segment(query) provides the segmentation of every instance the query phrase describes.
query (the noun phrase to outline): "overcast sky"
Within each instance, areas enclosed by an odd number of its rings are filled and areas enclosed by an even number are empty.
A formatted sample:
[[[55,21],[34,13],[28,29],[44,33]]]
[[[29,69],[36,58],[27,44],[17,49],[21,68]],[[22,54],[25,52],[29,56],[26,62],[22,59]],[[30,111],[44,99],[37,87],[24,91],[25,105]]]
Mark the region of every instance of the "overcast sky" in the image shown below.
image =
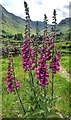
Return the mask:
[[[69,4],[70,0],[25,0],[28,4],[29,8],[29,9],[31,20],[36,21],[36,20],[39,21],[43,21],[44,17],[44,14],[46,14],[48,18],[48,23],[52,23],[52,19],[53,11],[55,8],[57,12],[57,23],[58,23],[63,19],[67,17],[69,17]],[[14,13],[14,14],[23,18],[25,18],[25,13],[24,6],[23,2],[24,4],[24,0],[4,0],[0,0],[0,4],[2,4],[9,12]]]

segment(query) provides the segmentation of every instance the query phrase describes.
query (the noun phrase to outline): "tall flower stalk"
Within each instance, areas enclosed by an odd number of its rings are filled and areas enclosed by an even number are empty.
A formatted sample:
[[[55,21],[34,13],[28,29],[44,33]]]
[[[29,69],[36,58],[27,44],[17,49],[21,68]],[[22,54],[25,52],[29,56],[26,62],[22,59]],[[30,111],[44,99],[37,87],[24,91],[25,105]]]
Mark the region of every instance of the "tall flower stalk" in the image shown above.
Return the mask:
[[[7,82],[6,80],[7,89],[8,93],[11,93],[14,89],[15,88],[19,89],[20,86],[18,81],[15,81],[14,73],[12,63],[12,57],[11,53],[9,53],[8,58],[8,62],[7,75]]]
[[[39,79],[39,87],[42,88],[42,86],[44,90],[44,94],[45,108],[45,118],[47,118],[47,101],[46,97],[47,91],[46,86],[48,86],[48,82],[49,74],[48,72],[46,63],[47,59],[46,55],[47,49],[47,44],[46,46],[47,38],[47,17],[48,16],[44,15],[44,33],[42,37],[42,46],[40,52],[40,56],[38,62],[38,67],[36,69],[36,77],[38,81]]]
[[[54,8],[53,15],[53,23],[52,21],[53,25],[53,31],[55,34],[56,24],[56,14],[57,16],[56,11]],[[52,70],[52,99],[53,101],[54,89],[54,75]],[[53,61],[54,58],[54,49],[53,47],[52,54],[52,63],[54,60]],[[55,36],[54,34],[53,45],[55,42]]]
[[[55,43],[56,37],[55,39],[56,33],[56,10],[53,11],[53,22],[52,30],[51,34],[48,35],[47,18],[46,14],[44,14],[44,29],[42,37],[42,45],[39,45],[39,35],[38,20],[36,23],[36,34],[33,40],[30,36],[30,33],[31,27],[30,22],[31,22],[29,13],[29,9],[28,5],[24,0],[25,14],[26,12],[25,26],[24,41],[23,41],[21,57],[22,57],[22,68],[25,74],[27,72],[29,76],[31,88],[31,91],[33,91],[32,97],[30,100],[33,100],[30,102],[34,103],[35,101],[35,108],[34,105],[28,108],[32,108],[30,110],[34,111],[36,108],[36,110],[42,108],[44,106],[45,111],[44,116],[46,118],[48,118],[47,113],[48,112],[47,105],[47,96],[48,86],[50,81],[47,79],[49,79],[49,75],[47,62],[49,63],[49,68],[51,69],[52,73],[52,80],[51,84],[52,88],[51,87],[52,104],[51,102],[52,106],[50,107],[53,107],[54,91],[54,78],[55,74],[59,71],[60,68],[59,59],[60,52],[56,49],[55,48]],[[19,94],[18,90],[20,87],[18,80],[17,82],[16,79],[15,75],[14,64],[13,59],[12,52],[10,52],[8,57],[8,61],[7,78],[6,84],[7,86],[7,90],[9,94],[15,90],[17,94],[21,105],[24,113],[26,113],[25,109]],[[43,102],[44,102],[43,106],[41,106],[42,99],[43,97]],[[36,75],[36,81],[33,80],[35,80],[34,78]],[[24,116],[29,116],[29,114],[27,114]],[[35,76],[33,76],[34,74],[35,72]],[[47,61],[51,60],[50,62]],[[39,110],[39,112],[38,115],[40,112]],[[41,96],[40,94],[41,92]],[[39,102],[40,100],[41,102]],[[29,109],[28,112],[29,113]]]
[[[30,60],[31,56],[31,52],[32,48],[30,46],[30,39],[31,41],[30,36],[30,22],[29,9],[26,2],[24,2],[25,9],[26,13],[26,19],[25,32],[25,40],[23,41],[22,50],[22,67],[25,73],[28,69],[29,71],[29,67],[31,70],[32,66],[32,62]]]
[[[46,42],[48,41],[47,32],[48,32],[47,29],[47,20],[48,22],[46,14],[44,14],[44,38],[45,36],[44,40],[45,38],[45,42],[46,43],[42,42],[46,45],[44,46],[46,51],[45,52],[45,56],[47,62],[47,54],[46,56],[47,52],[47,46]],[[44,93],[45,105],[45,118],[47,118],[47,97],[46,99],[47,93],[47,88],[48,87],[44,86]],[[48,76],[49,78],[49,74],[48,72]]]
[[[54,76],[57,72],[57,70],[58,72],[60,68],[59,59],[60,52],[59,51],[55,49],[55,43],[56,37],[55,39],[56,33],[56,23],[57,25],[56,20],[56,14],[57,16],[56,11],[54,8],[53,15],[53,23],[52,21],[53,24],[52,29],[53,27],[52,31],[53,33],[52,46],[53,46],[52,49],[52,60],[50,64],[50,68],[52,71],[52,101],[54,97]]]
[[[36,69],[37,67],[38,55],[38,50],[39,38],[39,32],[38,21],[36,23],[36,34],[35,43],[36,43],[35,47],[35,51],[36,55],[35,54],[36,60],[35,59],[36,62]]]
[[[44,34],[42,38],[42,47],[41,47],[40,56],[38,61],[38,67],[36,68],[36,78],[37,78],[37,80],[39,80],[41,82],[39,83],[39,87],[47,86],[48,85],[48,77],[49,77],[48,71],[47,71],[47,65],[46,65],[46,61],[47,59],[46,59],[46,54],[45,54],[46,53],[46,45],[45,42],[46,42],[46,36],[45,36],[45,33],[46,31],[45,31],[45,26],[44,26]],[[45,18],[46,19],[46,18]],[[44,25],[45,25],[45,24]]]
[[[30,37],[30,23],[31,19],[30,21],[29,9],[28,6],[26,2],[24,2],[25,10],[26,14],[26,18],[25,22],[26,20],[25,31],[25,40],[23,41],[22,52],[22,66],[25,73],[27,70],[33,70],[33,64],[35,64],[34,55],[34,51],[31,45],[31,41],[32,41]]]
[[[15,77],[14,66],[13,59],[12,52],[9,52],[8,59],[8,64],[7,75],[7,79],[6,83],[7,85],[7,89],[8,93],[10,93],[14,91],[14,89],[15,89],[19,99],[21,105],[24,112],[25,113],[24,105],[23,104],[19,94],[18,90],[20,87],[18,80],[17,82]]]
[[[32,72],[35,68],[35,61],[34,50],[32,46],[32,40],[30,36],[30,31],[31,27],[30,22],[31,22],[29,12],[29,8],[26,2],[24,0],[24,4],[26,16],[25,18],[26,18],[25,22],[26,20],[25,31],[25,40],[23,41],[22,52],[22,67],[25,73],[27,70],[29,73],[30,82],[32,83],[32,87],[31,90],[33,90],[34,94],[35,97],[34,83],[33,74]]]

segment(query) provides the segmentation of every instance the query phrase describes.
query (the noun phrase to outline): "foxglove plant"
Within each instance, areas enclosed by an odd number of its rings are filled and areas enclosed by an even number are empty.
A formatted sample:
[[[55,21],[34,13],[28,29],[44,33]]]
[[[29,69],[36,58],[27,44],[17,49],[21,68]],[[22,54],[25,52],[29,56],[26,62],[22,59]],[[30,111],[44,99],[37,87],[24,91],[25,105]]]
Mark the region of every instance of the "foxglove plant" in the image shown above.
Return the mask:
[[[32,72],[35,68],[35,53],[34,55],[35,52],[33,48],[32,42],[33,44],[34,42],[35,41],[31,39],[30,34],[30,30],[31,26],[30,23],[31,19],[30,21],[29,9],[27,3],[24,1],[25,10],[26,14],[26,20],[25,33],[25,40],[23,41],[22,52],[22,67],[25,73],[27,70],[29,74],[30,83],[32,84],[31,89],[33,92],[34,97],[35,95],[34,84],[33,73]]]
[[[26,13],[26,20],[25,33],[25,39],[23,43],[22,50],[22,67],[24,71],[25,72],[30,69],[30,70],[34,70],[33,64],[35,64],[34,55],[34,51],[31,46],[30,43],[31,45],[30,31],[30,19],[29,10],[28,6],[26,2],[24,2],[25,9]]]
[[[7,89],[8,93],[11,93],[14,89],[16,86],[17,90],[20,86],[18,81],[15,82],[14,79],[13,73],[12,62],[12,58],[10,54],[9,55],[8,62],[7,75],[7,79],[6,83],[7,85]]]
[[[46,22],[47,24],[47,18],[45,14],[44,16],[44,36],[41,38],[43,39],[42,42],[42,46],[40,54],[40,57],[38,63],[38,67],[36,69],[36,76],[37,80],[39,80],[40,81],[39,86],[40,87],[47,86],[48,84],[48,80],[49,74],[47,69],[46,60],[47,60],[46,57],[46,43],[45,45],[46,41],[47,29],[46,25],[47,26]]]
[[[9,93],[13,91],[13,85],[12,87],[13,78],[11,72],[11,61],[9,57],[8,67],[7,72],[7,81],[6,82],[7,86],[7,90]]]
[[[36,74],[37,81],[38,79],[40,81],[39,86],[40,87],[47,86],[48,84],[48,80],[49,74],[47,70],[46,60],[47,59],[43,57],[42,52],[44,51],[41,51],[40,56],[40,58],[38,62],[39,65],[36,69],[37,73],[36,71],[37,76]]]
[[[53,22],[52,31],[51,37],[52,35],[51,46],[50,46],[52,53],[51,51],[52,54],[52,58],[51,56],[52,60],[50,63],[50,68],[52,71],[52,99],[53,101],[54,91],[54,76],[57,72],[57,70],[58,72],[60,68],[59,59],[60,52],[59,51],[55,49],[55,43],[56,29],[56,14],[57,16],[56,11],[54,8],[53,15],[53,20],[52,24]]]
[[[59,72],[60,68],[59,59],[57,55],[55,55],[52,62],[50,64],[50,69],[52,70],[52,74],[55,75],[57,72],[58,70]]]
[[[27,43],[26,45],[24,41],[24,43],[22,49],[22,65],[24,72],[25,72],[30,69],[33,70],[34,69],[32,64],[35,64],[34,56],[34,52],[31,47],[28,46],[28,40],[30,39],[26,39]]]
[[[38,47],[39,43],[39,32],[38,21],[36,23],[36,37],[34,43],[35,41],[35,46],[34,44],[35,47],[34,52],[35,50],[35,55],[36,67],[37,68],[38,55],[38,51],[39,45]]]
[[[8,58],[8,62],[7,75],[7,82],[6,80],[7,89],[8,93],[10,93],[14,91],[15,89],[18,96],[20,103],[25,114],[24,104],[23,106],[23,104],[19,94],[18,90],[20,87],[20,85],[18,81],[16,81],[14,69],[14,65],[13,60],[12,52],[9,52]]]
[[[55,41],[55,37],[56,31],[55,33],[56,25],[56,10],[54,10],[53,15],[53,33],[54,31],[53,36],[53,40],[51,45],[52,53],[52,62],[50,64],[50,68],[52,71],[53,77],[55,75],[57,71],[59,71],[60,68],[59,59],[60,52],[59,51],[55,49],[55,44],[54,46]]]
[[[46,45],[48,44],[46,44],[48,40],[47,33],[47,20],[48,22],[46,14],[44,14],[44,33],[42,37],[42,45],[40,53],[40,57],[38,62],[37,73],[37,79],[40,81],[39,86],[41,89],[43,86],[44,96],[44,104],[45,112],[44,117],[47,118],[47,95],[46,97],[47,93],[47,87],[45,86],[48,86],[49,82],[48,83],[49,74],[47,68],[47,60],[48,60],[51,58],[47,55],[49,55],[49,51],[47,51],[48,46]]]
[[[47,24],[47,17],[44,13],[44,32],[42,36],[42,47],[41,45],[39,53],[38,50],[39,44],[38,46],[39,34],[38,23],[37,21],[36,36],[34,39],[31,39],[30,34],[30,27],[31,29],[30,23],[31,19],[30,21],[29,9],[28,6],[26,2],[24,2],[25,9],[26,13],[26,18],[25,33],[25,37],[24,35],[25,40],[23,41],[22,50],[21,57],[22,55],[22,67],[24,72],[28,71],[30,81],[31,91],[33,91],[34,94],[31,96],[33,96],[32,101],[35,101],[36,105],[36,109],[39,104],[38,99],[40,102],[41,98],[40,96],[39,98],[37,97],[41,94],[38,95],[39,92],[43,90],[44,94],[44,98],[45,112],[45,118],[47,118],[47,92],[49,81],[48,82],[49,77],[49,73],[47,68],[48,68],[47,62],[50,60],[51,60],[50,64],[50,68],[52,71],[52,99],[53,101],[54,85],[54,76],[60,68],[59,60],[60,52],[56,49],[55,48],[55,37],[56,17],[56,10],[54,10],[53,15],[53,27],[52,32],[48,37]],[[14,66],[13,59],[11,55],[9,55],[9,59],[7,73],[7,80],[6,82],[7,86],[7,90],[10,94],[16,87],[16,91],[22,107],[25,114],[25,110],[22,102],[19,95],[18,90],[20,87],[18,80],[17,82],[15,77]],[[35,69],[36,71],[35,75],[36,73],[37,84],[38,84],[39,81],[39,89],[36,89],[37,85],[34,84],[35,83],[34,80],[33,73],[33,69],[35,73]],[[31,107],[31,110],[33,110],[33,107]],[[40,89],[41,88],[43,89]]]

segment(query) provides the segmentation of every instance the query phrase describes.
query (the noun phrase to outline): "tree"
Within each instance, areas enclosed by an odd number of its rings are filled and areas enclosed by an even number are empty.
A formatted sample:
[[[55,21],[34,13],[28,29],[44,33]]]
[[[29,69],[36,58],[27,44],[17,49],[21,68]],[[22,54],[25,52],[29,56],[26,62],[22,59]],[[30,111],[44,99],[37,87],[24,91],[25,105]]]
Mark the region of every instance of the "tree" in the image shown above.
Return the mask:
[[[23,40],[23,36],[22,33],[18,33],[20,34],[15,34],[14,37],[15,40]]]

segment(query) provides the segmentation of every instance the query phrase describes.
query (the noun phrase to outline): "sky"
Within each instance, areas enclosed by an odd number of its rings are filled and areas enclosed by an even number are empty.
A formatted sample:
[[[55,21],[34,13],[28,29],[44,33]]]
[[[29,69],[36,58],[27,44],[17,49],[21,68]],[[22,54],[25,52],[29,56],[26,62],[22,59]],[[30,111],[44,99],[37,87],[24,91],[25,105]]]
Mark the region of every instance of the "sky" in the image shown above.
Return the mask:
[[[44,14],[46,14],[48,19],[48,23],[52,24],[50,23],[52,23],[53,10],[56,9],[57,15],[57,23],[58,23],[63,19],[69,17],[69,4],[70,0],[25,0],[28,4],[29,8],[29,12],[30,14],[31,20],[36,21],[43,21],[44,19]],[[8,12],[12,13],[23,18],[25,18],[25,13],[24,4],[24,0],[0,0],[0,4],[4,6]],[[71,9],[71,4],[70,7]]]

